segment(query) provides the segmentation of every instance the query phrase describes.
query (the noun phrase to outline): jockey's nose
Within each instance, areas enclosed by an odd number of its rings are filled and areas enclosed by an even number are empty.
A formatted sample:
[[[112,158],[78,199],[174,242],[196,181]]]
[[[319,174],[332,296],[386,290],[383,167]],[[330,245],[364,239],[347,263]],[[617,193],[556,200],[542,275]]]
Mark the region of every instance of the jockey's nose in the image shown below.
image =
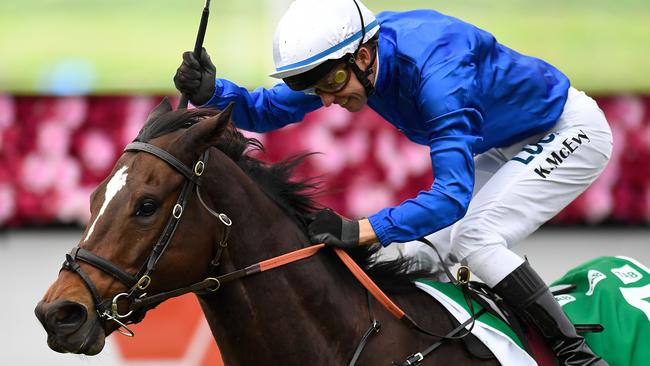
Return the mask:
[[[319,94],[319,95],[323,104],[323,106],[328,107],[332,105],[336,97],[330,94],[322,93]]]

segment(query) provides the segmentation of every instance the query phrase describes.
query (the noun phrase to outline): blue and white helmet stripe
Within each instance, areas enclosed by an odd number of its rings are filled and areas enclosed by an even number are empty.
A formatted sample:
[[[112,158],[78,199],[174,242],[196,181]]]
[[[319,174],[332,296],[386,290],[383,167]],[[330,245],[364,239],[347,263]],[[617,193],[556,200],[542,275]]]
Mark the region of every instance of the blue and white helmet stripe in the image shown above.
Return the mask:
[[[367,41],[375,35],[379,29],[379,25],[373,13],[368,10],[359,0],[295,0],[278,24],[275,34],[273,47],[275,70],[270,76],[276,78],[284,78],[308,71],[327,60],[340,58],[346,54],[355,52],[363,32],[361,28],[361,20],[355,2],[359,5],[365,25],[365,36],[363,42]]]
[[[277,68],[275,72],[280,72],[298,68],[315,63],[313,62],[329,59],[334,59],[338,57],[326,57],[344,48],[349,49],[346,46],[353,44],[354,47],[352,51],[356,50],[358,43],[357,41],[361,38],[363,33],[361,30],[356,33],[342,42],[305,60]],[[364,28],[367,35],[371,33],[374,35],[373,29],[379,26],[376,20]],[[367,36],[366,40],[370,38]],[[345,52],[344,54],[349,52]]]

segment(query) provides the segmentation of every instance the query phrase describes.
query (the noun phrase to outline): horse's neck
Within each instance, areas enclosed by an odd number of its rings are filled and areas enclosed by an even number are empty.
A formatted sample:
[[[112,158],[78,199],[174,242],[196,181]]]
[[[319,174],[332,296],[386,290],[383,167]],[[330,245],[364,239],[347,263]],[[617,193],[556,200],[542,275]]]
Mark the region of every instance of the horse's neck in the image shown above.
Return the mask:
[[[201,305],[227,365],[337,365],[348,364],[356,346],[369,325],[370,315],[365,291],[333,253],[327,247],[314,257],[224,284],[216,294],[199,298]],[[307,245],[308,239],[299,226],[230,161],[220,165],[213,181],[208,182],[213,203],[230,216],[233,222],[228,248],[224,253],[220,270],[224,274]],[[375,305],[372,318],[378,319],[382,323],[383,336],[369,344],[362,356],[364,364],[380,364],[391,358],[405,357],[414,351],[414,345],[422,345],[432,340],[412,330]],[[435,304],[421,292],[411,292],[395,297],[396,302],[406,305],[405,310],[427,328],[443,333],[454,327],[443,307]],[[466,365],[484,362],[473,359],[460,343],[450,343],[441,351],[429,356],[427,364],[443,364]]]
[[[219,294],[201,299],[203,309],[224,358],[234,365],[278,365],[277,360],[283,360],[287,364],[302,364],[296,361],[313,359],[314,355],[320,355],[322,361],[331,358],[332,362],[325,362],[321,364],[342,364],[350,354],[350,348],[354,346],[363,329],[367,328],[368,312],[364,304],[365,298],[361,287],[351,288],[349,280],[342,276],[329,274],[323,260],[314,259],[306,262],[258,274],[224,286]],[[336,349],[339,343],[348,347]]]
[[[200,299],[203,309],[223,355],[234,364],[276,364],[277,359],[288,360],[307,360],[315,352],[332,349],[332,341],[354,343],[354,339],[344,339],[341,334],[357,337],[357,330],[367,326],[367,314],[365,293],[360,286],[352,281],[348,272],[331,253],[320,253],[314,257],[223,285],[218,294]],[[229,195],[232,202],[224,205],[233,222],[228,249],[224,253],[221,271],[226,273],[305,246],[309,239],[290,218],[247,178],[236,183],[230,181],[228,189],[239,191]],[[332,364],[339,364],[342,357],[348,357],[349,349],[340,349],[345,356],[333,352],[318,357],[332,357]],[[346,332],[350,327],[356,330]]]

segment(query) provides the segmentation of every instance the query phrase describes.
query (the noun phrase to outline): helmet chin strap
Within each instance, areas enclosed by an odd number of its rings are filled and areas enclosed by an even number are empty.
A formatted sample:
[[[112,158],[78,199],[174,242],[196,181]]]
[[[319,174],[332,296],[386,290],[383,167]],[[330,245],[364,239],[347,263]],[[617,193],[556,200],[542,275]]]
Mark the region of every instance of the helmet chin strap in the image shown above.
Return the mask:
[[[352,70],[364,88],[366,93],[366,96],[369,97],[374,93],[375,89],[373,85],[368,78],[369,75],[373,73],[373,67],[377,53],[376,50],[373,53],[369,65],[365,71],[362,71],[358,66],[355,61],[356,56],[361,48],[363,44],[366,35],[365,28],[365,24],[361,10],[356,0],[353,0],[358,12],[360,18],[362,35],[357,49],[353,54],[349,54],[347,61],[348,65]]]
[[[374,86],[368,77],[374,72],[373,66],[376,58],[376,51],[374,51],[368,67],[364,70],[361,70],[355,61],[355,56],[352,54],[350,54],[347,60],[348,65],[364,88],[366,93],[366,96],[369,97],[373,94],[375,90]]]

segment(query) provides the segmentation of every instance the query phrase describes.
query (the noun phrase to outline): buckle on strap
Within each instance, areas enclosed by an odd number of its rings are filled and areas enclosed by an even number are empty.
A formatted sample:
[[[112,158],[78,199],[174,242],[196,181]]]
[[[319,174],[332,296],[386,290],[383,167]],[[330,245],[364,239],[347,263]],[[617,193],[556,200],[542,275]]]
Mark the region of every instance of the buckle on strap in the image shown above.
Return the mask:
[[[458,283],[462,286],[466,286],[470,281],[471,273],[468,267],[466,266],[460,266],[457,271],[457,279]]]
[[[404,366],[419,365],[420,363],[424,358],[424,357],[421,352],[420,354],[419,352],[408,357],[404,364],[403,363]]]
[[[193,171],[196,176],[201,176],[205,170],[205,165],[203,161],[199,160],[195,165]]]
[[[183,212],[183,207],[181,204],[177,203],[174,207],[172,211],[172,214],[175,219],[179,220]]]

